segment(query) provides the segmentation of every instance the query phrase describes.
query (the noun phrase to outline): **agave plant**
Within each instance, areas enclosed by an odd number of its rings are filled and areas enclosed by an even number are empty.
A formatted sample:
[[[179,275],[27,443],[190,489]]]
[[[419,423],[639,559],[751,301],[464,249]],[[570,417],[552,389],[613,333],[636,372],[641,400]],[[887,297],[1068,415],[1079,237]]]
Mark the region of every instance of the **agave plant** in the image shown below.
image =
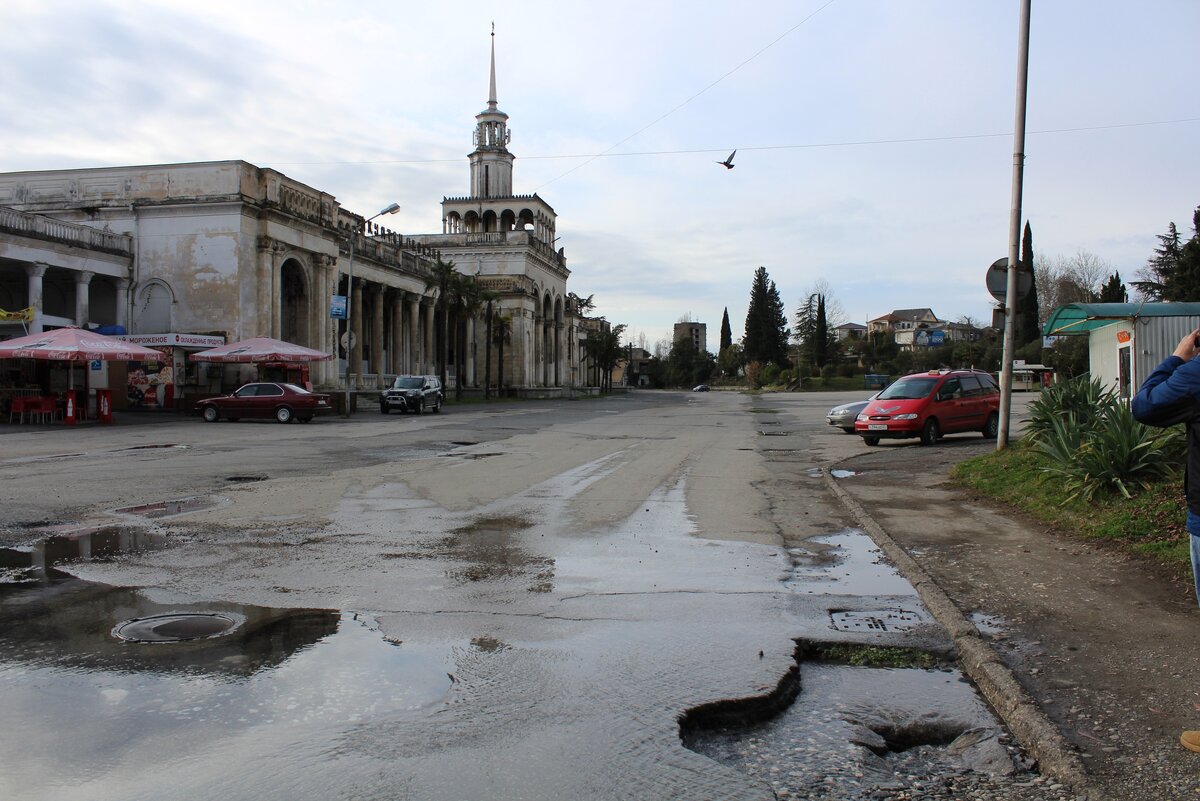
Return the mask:
[[[1030,418],[1025,429],[1025,436],[1038,445],[1054,435],[1059,425],[1070,419],[1072,425],[1079,428],[1078,437],[1085,437],[1087,433],[1101,424],[1111,409],[1121,404],[1112,392],[1104,388],[1099,379],[1091,379],[1085,374],[1044,388],[1039,397],[1029,405]]]
[[[1070,498],[1081,497],[1089,501],[1104,492],[1118,492],[1126,498],[1132,497],[1133,492],[1158,481],[1176,477],[1180,471],[1186,444],[1182,428],[1157,429],[1138,423],[1126,405],[1119,402],[1108,404],[1103,415],[1089,430],[1078,423],[1072,411],[1049,420],[1048,428],[1036,444],[1052,461],[1044,470],[1063,479]]]

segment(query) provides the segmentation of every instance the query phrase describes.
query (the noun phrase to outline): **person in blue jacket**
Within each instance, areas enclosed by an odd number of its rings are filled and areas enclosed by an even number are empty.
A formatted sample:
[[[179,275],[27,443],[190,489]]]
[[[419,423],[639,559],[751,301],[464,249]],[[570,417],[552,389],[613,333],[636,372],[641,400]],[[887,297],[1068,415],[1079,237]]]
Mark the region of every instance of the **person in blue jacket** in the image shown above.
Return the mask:
[[[1171,356],[1167,357],[1144,382],[1132,402],[1132,411],[1135,418],[1145,424],[1161,427],[1187,423],[1187,455],[1185,475],[1186,527],[1189,533],[1191,561],[1198,602],[1200,602],[1200,359],[1195,358],[1200,351],[1200,328],[1189,333],[1181,340]],[[1180,742],[1191,751],[1200,752],[1200,731],[1184,731]]]

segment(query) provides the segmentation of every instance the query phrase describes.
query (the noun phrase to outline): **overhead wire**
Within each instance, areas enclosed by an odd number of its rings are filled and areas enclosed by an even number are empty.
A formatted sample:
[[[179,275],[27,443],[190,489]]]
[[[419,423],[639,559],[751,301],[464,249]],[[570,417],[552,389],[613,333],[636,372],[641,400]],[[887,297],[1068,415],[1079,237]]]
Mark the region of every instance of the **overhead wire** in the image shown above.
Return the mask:
[[[1012,131],[1004,132],[836,141],[774,145],[737,145],[738,152],[852,147],[933,142],[974,140],[993,138],[1012,138]],[[610,152],[611,148],[600,153],[586,154],[531,155],[519,157],[523,160],[556,160],[585,158],[591,160],[605,158],[674,155],[724,154],[734,147],[728,144],[720,147],[685,149]],[[1027,131],[1029,136],[1125,129],[1129,128],[1183,124],[1200,122],[1200,117],[1056,128]],[[461,163],[461,157],[441,159],[400,159],[357,161],[330,161],[274,162],[277,166],[361,165]]]

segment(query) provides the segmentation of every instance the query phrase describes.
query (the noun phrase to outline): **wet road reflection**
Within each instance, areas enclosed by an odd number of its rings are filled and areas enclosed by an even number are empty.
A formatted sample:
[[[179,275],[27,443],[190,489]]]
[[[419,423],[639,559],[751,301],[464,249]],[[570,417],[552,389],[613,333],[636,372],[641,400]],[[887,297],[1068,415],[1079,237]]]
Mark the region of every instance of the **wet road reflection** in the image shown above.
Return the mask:
[[[401,644],[384,639],[371,618],[322,610],[289,610],[158,597],[152,592],[115,588],[70,578],[51,580],[5,593],[0,604],[0,694],[5,700],[5,725],[0,731],[0,753],[22,757],[0,761],[0,785],[11,799],[119,799],[287,797],[289,787],[307,798],[338,798],[339,763],[354,756],[337,753],[342,739],[358,725],[424,714],[452,688],[450,648]],[[238,618],[240,625],[226,636],[179,643],[122,643],[110,635],[114,624],[126,617],[203,609]]]

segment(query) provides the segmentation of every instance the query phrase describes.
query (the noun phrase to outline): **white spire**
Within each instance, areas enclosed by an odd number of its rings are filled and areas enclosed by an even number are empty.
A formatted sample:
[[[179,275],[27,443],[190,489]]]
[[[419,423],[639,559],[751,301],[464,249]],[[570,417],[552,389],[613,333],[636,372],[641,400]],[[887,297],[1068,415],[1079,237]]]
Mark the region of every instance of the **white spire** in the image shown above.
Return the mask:
[[[492,22],[491,45],[490,80],[488,106],[489,110],[496,110],[498,102],[497,98],[496,77],[495,52],[495,42],[494,21]]]

